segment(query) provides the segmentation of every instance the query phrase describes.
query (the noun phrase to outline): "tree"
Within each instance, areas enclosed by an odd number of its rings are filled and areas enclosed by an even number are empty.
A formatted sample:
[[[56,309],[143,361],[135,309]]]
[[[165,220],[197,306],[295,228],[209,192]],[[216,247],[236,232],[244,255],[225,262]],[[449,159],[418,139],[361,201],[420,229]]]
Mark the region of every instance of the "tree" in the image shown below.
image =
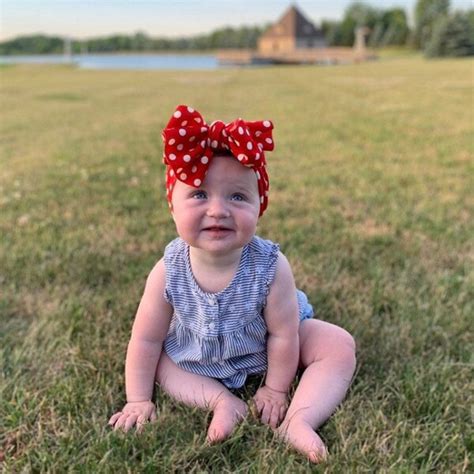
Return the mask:
[[[434,25],[441,16],[447,16],[449,9],[449,0],[418,0],[415,9],[415,36],[416,44],[422,49],[424,49],[432,34]]]
[[[342,22],[338,22],[322,21],[322,27],[327,43],[332,46],[340,45],[343,46],[352,46],[354,43],[354,32],[357,27],[368,27],[370,31],[368,39],[368,44],[373,47],[406,43],[409,32],[407,17],[405,11],[399,8],[395,8],[384,11],[373,7],[364,3],[358,2],[351,4],[346,10]]]
[[[425,54],[429,57],[449,56],[456,57],[474,55],[474,25],[472,21],[473,15],[468,13],[458,12],[451,16],[443,16],[439,18],[433,27],[432,35],[426,45],[425,50]]]
[[[334,21],[323,20],[321,24],[321,28],[326,41],[329,46],[337,46],[343,44],[342,42],[341,27],[341,23]]]
[[[0,44],[0,54],[10,55],[11,54],[43,54],[50,53],[61,54],[64,49],[64,38],[56,37],[48,37],[44,35],[33,35],[31,36],[25,36],[6,41]]]
[[[149,37],[144,33],[140,31],[137,31],[131,39],[131,49],[135,51],[143,51],[151,49],[151,42]]]
[[[337,34],[339,38],[339,44],[345,46],[352,46],[354,43],[355,36],[354,32],[357,27],[367,27],[373,30],[378,18],[378,11],[371,6],[361,2],[354,2],[345,11],[343,20],[338,29]]]
[[[409,29],[408,25],[407,16],[404,10],[400,8],[396,8],[385,11],[382,15],[381,21],[384,27],[383,34],[378,44],[382,46],[391,45],[402,45],[406,44],[409,33]]]

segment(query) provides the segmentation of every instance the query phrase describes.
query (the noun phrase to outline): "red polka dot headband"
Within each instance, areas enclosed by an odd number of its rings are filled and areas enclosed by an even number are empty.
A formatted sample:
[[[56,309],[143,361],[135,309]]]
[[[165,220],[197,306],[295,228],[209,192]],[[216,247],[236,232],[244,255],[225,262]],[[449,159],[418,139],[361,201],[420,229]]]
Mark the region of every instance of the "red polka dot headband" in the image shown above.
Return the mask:
[[[257,177],[260,200],[260,217],[268,206],[268,197],[269,183],[264,152],[273,150],[274,146],[272,135],[273,124],[270,120],[248,122],[239,118],[227,124],[221,121],[215,121],[208,126],[199,112],[185,105],[180,105],[176,109],[162,133],[162,137],[164,144],[164,162],[167,166],[166,177],[167,197],[170,207],[173,189],[177,180],[197,188],[202,184],[213,156],[219,152],[229,152],[243,165],[253,169]]]

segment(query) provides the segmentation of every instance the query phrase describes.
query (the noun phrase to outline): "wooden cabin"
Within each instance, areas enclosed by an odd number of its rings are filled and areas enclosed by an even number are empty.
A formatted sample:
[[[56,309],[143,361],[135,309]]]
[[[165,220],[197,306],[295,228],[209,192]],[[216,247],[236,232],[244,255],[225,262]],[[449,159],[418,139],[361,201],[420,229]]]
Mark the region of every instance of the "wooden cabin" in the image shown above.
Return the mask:
[[[302,49],[322,48],[326,46],[325,38],[321,30],[317,29],[312,22],[308,20],[296,6],[292,5],[275,24],[272,25],[260,38],[258,42],[258,53],[264,56],[286,54]]]
[[[365,43],[366,28],[356,28],[356,41],[354,47],[327,47],[323,32],[315,27],[296,6],[292,5],[275,24],[265,31],[259,39],[257,50],[222,50],[216,55],[220,64],[233,65],[292,64],[345,64],[375,59],[376,57],[372,51],[367,50]]]

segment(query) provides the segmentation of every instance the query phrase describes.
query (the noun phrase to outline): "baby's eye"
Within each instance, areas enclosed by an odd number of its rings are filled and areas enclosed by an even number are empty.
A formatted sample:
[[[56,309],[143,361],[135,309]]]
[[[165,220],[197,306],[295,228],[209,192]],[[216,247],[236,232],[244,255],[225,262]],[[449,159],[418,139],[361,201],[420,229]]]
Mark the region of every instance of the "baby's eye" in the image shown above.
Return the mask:
[[[193,191],[192,197],[195,199],[205,199],[207,198],[207,194],[203,191],[202,190],[198,190],[194,192]]]
[[[234,193],[233,195],[232,193],[231,199],[234,201],[243,201],[245,200],[245,196],[243,194],[239,193]]]

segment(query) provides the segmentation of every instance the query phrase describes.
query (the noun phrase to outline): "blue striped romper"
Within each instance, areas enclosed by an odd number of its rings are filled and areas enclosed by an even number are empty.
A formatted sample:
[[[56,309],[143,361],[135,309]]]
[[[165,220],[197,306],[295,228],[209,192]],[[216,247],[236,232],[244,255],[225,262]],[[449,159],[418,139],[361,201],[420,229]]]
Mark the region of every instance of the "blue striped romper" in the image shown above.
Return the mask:
[[[173,314],[167,336],[164,343],[164,348],[169,357],[180,367],[190,372],[218,379],[229,388],[238,388],[243,386],[248,375],[265,373],[267,367],[266,344],[267,331],[263,313],[270,287],[275,275],[279,246],[270,241],[255,236],[243,249],[238,269],[230,284],[223,290],[217,293],[207,293],[200,288],[192,273],[188,246],[180,237],[167,244],[164,255],[166,274],[165,298],[173,308]],[[304,293],[297,290],[300,320],[313,318],[313,310]]]

